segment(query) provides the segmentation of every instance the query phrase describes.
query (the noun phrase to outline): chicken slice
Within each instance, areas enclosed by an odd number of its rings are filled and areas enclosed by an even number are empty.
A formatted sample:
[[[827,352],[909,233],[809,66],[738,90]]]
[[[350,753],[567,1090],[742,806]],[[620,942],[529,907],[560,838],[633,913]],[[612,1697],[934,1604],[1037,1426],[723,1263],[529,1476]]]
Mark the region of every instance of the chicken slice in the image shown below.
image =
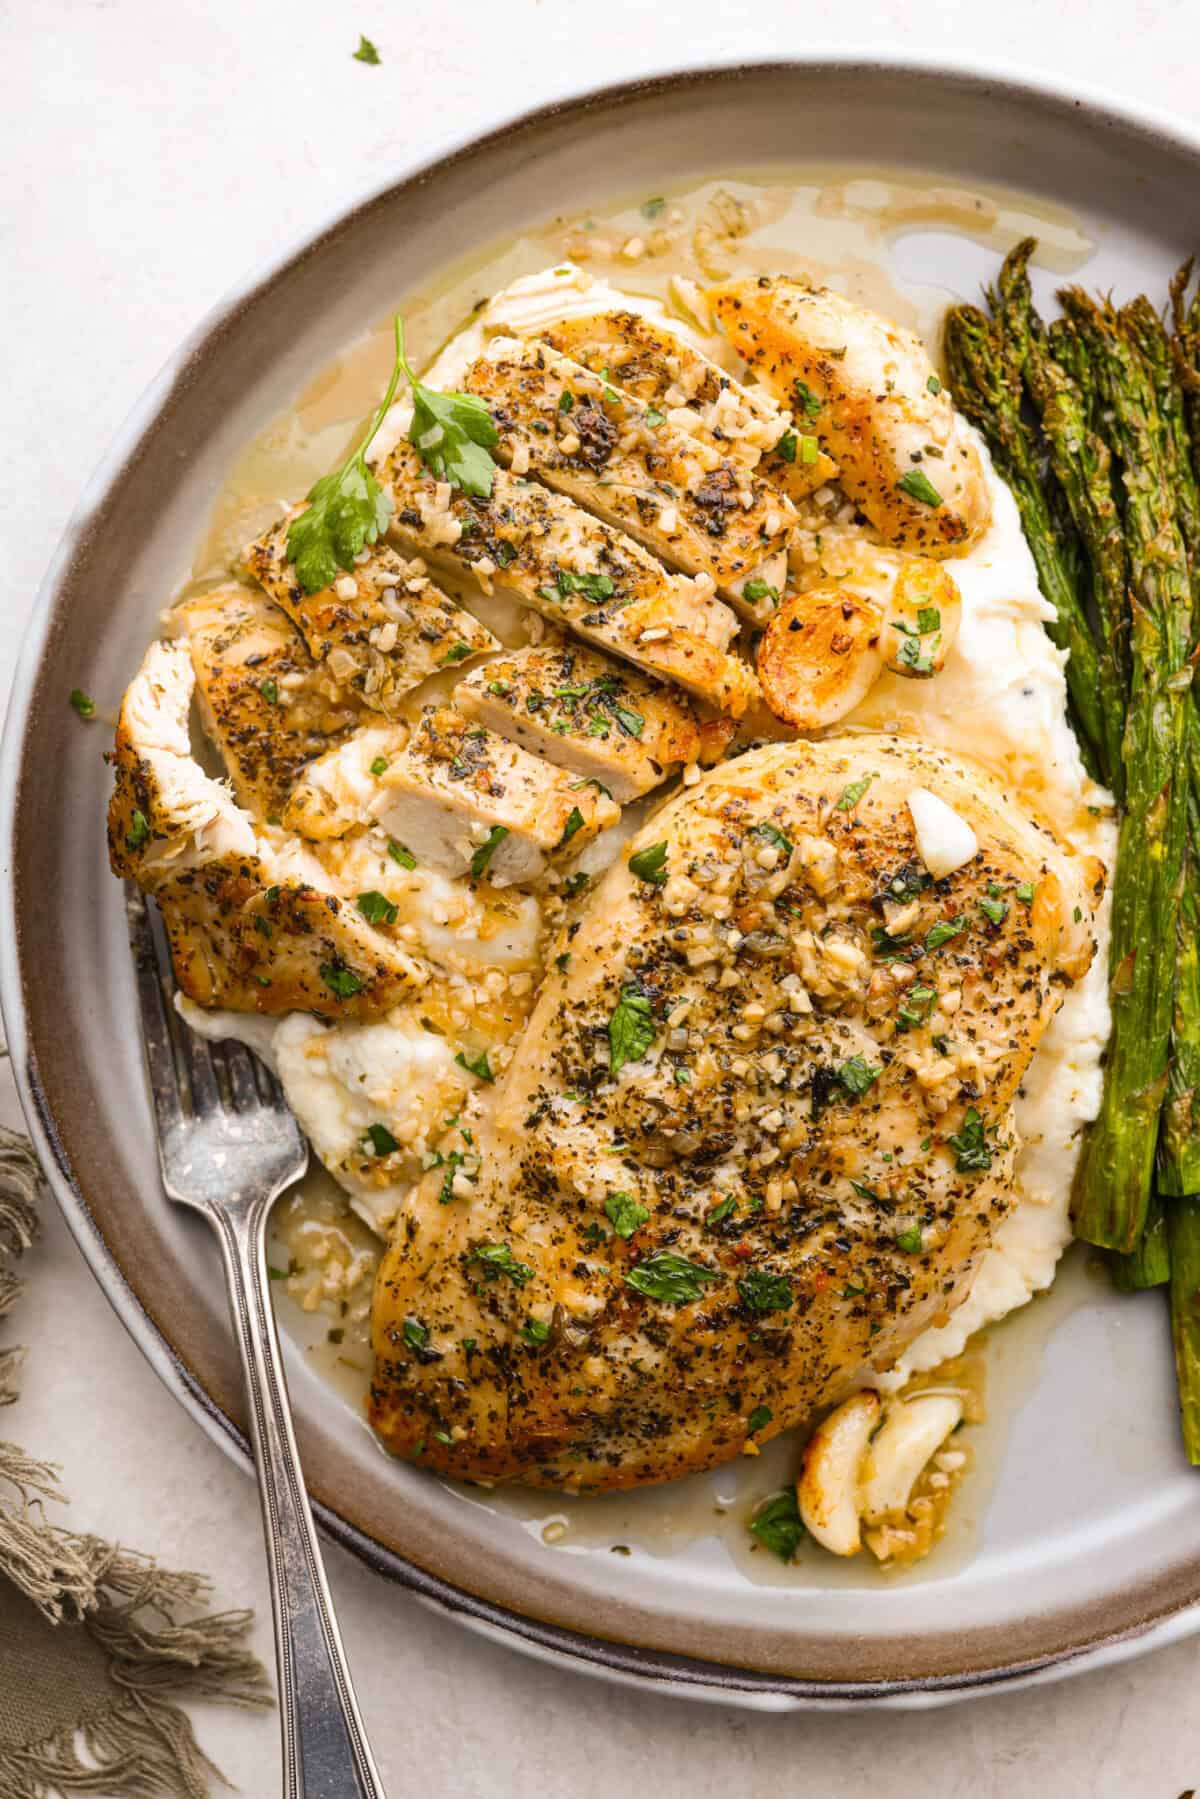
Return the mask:
[[[494,455],[518,475],[528,471],[686,573],[710,575],[720,592],[757,622],[768,615],[786,579],[788,542],[795,519],[794,507],[719,443],[676,428],[664,410],[649,406],[539,341],[497,337],[469,370],[463,385],[486,402],[500,434]]]
[[[401,440],[375,471],[394,499],[393,533],[454,570],[500,590],[591,642],[665,680],[672,681],[735,717],[743,714],[757,691],[753,673],[728,647],[738,628],[734,615],[715,595],[711,577],[670,574],[635,541],[592,517],[570,499],[497,469],[489,499],[474,498],[435,480],[425,471],[414,448]]]
[[[408,726],[397,724],[362,728],[308,767],[294,789],[282,818],[283,827],[310,841],[319,842],[341,837],[356,826],[368,823],[379,794],[379,778],[407,745],[410,734]]]
[[[286,617],[259,592],[234,586],[220,588],[184,603],[174,614],[188,643],[196,680],[196,695],[205,732],[220,751],[238,803],[260,819],[278,818],[302,769],[352,729],[360,716],[356,700],[311,659],[299,634]]]
[[[247,565],[266,591],[297,625],[314,659],[326,665],[339,682],[353,689],[370,709],[392,717],[403,697],[430,675],[478,653],[499,649],[499,642],[482,623],[433,584],[421,559],[405,560],[389,544],[376,544],[352,572],[342,572],[332,586],[315,594],[305,594],[287,557],[287,533],[299,507],[246,550]]]
[[[593,836],[619,818],[619,808],[592,784],[570,780],[565,773],[447,707],[426,709],[407,746],[378,776],[378,795],[372,807],[374,821],[395,840],[420,846],[421,859],[449,874],[485,877],[499,887],[535,880],[558,854],[575,855]]]
[[[778,406],[765,389],[750,389],[659,322],[630,311],[621,310],[566,317],[535,333],[547,344],[632,394],[642,405],[664,411],[672,427],[696,436],[740,465],[753,469],[793,501],[803,499],[837,476],[838,468],[803,422],[794,426],[791,412]]]
[[[225,785],[207,776],[191,756],[188,717],[195,679],[185,643],[154,643],[122,700],[113,759],[116,779],[107,819],[110,862],[115,874],[132,879],[156,897],[162,910],[179,986],[186,996],[204,1006],[272,1014],[305,1009],[330,1019],[379,1017],[422,982],[424,972],[392,939],[324,885],[318,864],[274,845],[237,806]]]
[[[1014,1095],[1067,986],[1088,968],[1099,869],[1065,851],[977,767],[900,738],[866,735],[767,745],[725,763],[656,812],[598,887],[570,944],[570,961],[551,972],[478,1138],[481,1172],[468,1200],[444,1208],[428,1175],[406,1203],[376,1283],[371,1418],[388,1447],[451,1475],[593,1490],[666,1480],[728,1460],[754,1442],[801,1423],[891,1365],[924,1328],[959,1305],[1012,1194]],[[928,791],[974,829],[976,854],[937,881],[924,869],[909,800]]]
[[[454,705],[467,717],[609,793],[621,805],[650,791],[686,763],[716,761],[735,730],[731,720],[699,721],[685,698],[608,658],[567,641],[520,649],[472,670],[454,689]]]
[[[791,277],[761,277],[736,281],[708,290],[707,298],[729,341],[776,398],[795,409],[803,427],[815,434],[839,464],[841,485],[888,541],[899,547],[938,558],[965,553],[984,533],[990,521],[990,498],[980,445],[939,380],[919,339],[911,332],[827,289],[814,289]]]

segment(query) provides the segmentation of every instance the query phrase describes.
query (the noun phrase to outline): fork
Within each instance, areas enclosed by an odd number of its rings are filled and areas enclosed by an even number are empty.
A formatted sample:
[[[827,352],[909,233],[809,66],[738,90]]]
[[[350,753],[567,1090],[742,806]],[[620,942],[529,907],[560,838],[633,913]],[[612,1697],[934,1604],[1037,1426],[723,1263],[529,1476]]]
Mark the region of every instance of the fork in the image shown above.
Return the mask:
[[[243,1364],[266,1543],[278,1665],[285,1799],[383,1799],[338,1630],[298,1457],[270,1292],[265,1247],[266,1224],[273,1202],[307,1170],[308,1146],[274,1076],[239,1043],[210,1044],[186,1025],[174,1006],[175,983],[161,918],[140,890],[127,883],[126,897],[146,1059],[156,1119],[162,1182],[168,1197],[203,1214],[220,1241],[234,1329]]]

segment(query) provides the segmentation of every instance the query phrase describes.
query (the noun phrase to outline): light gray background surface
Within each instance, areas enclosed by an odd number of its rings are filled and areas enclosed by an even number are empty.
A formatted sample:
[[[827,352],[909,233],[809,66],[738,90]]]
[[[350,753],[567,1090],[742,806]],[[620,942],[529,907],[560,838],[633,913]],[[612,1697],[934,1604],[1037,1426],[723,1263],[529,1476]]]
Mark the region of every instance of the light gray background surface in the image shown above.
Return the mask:
[[[1200,21],[1196,0],[964,0],[761,0],[752,8],[718,0],[457,0],[453,6],[317,0],[11,0],[0,4],[0,164],[7,176],[0,216],[0,315],[5,375],[0,423],[0,704],[7,695],[19,635],[41,575],[80,490],[130,406],[174,346],[226,288],[344,202],[445,141],[563,92],[690,61],[847,49],[990,60],[1194,117]],[[330,1573],[367,1720],[390,1794],[477,1799],[562,1795],[591,1799],[652,1785],[657,1798],[784,1794],[989,1799],[1021,1794],[1172,1799],[1200,1780],[1200,1640],[1070,1683],[923,1713],[768,1718],[638,1694],[548,1669],[455,1628],[329,1547]],[[219,1603],[259,1607],[258,1648],[272,1654],[255,1493],[159,1385],[108,1308],[56,1216],[28,1265],[32,1286],[17,1327],[31,1348],[24,1398],[3,1425],[34,1453],[61,1461],[75,1528],[95,1530],[214,1576]],[[271,1799],[279,1778],[274,1720],[211,1710],[198,1719],[204,1744],[251,1799]],[[378,43],[384,65],[368,68],[350,58],[361,29]],[[10,1081],[0,1073],[0,1117],[17,1120]]]

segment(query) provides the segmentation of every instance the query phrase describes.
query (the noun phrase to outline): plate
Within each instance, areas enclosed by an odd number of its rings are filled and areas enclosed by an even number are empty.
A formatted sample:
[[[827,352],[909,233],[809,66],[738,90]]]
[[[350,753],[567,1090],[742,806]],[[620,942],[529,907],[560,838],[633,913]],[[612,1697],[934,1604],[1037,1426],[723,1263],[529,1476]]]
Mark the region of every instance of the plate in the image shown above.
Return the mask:
[[[1019,193],[1075,222],[1095,245],[1081,272],[1090,287],[1156,291],[1200,238],[1200,146],[1164,123],[1006,78],[928,67],[830,60],[681,72],[565,101],[461,146],[368,197],[226,302],[179,351],[134,415],[87,493],[45,581],[18,675],[3,751],[3,1008],[25,1112],[67,1220],[104,1289],[152,1365],[207,1431],[245,1462],[241,1396],[215,1249],[202,1224],[161,1199],[119,888],[106,869],[102,825],[109,777],[65,700],[85,669],[91,692],[115,697],[139,661],[164,600],[180,582],[223,476],[239,450],[340,350],[420,286],[536,220],[717,175],[779,176],[821,163],[913,174],[955,190],[997,195],[991,239],[922,224],[893,238],[891,278],[970,294],[1012,235]],[[976,1477],[962,1541],[909,1578],[868,1580],[815,1561],[785,1584],[751,1577],[711,1538],[620,1555],[546,1545],[536,1524],[391,1461],[294,1348],[288,1362],[305,1470],[325,1529],[375,1568],[476,1626],[541,1655],[624,1679],[766,1708],[931,1701],[1096,1664],[1200,1626],[1200,1491],[1177,1446],[1165,1313],[1156,1296],[1113,1299],[1078,1259],[1062,1286],[996,1335],[1003,1401],[990,1429],[998,1465]]]

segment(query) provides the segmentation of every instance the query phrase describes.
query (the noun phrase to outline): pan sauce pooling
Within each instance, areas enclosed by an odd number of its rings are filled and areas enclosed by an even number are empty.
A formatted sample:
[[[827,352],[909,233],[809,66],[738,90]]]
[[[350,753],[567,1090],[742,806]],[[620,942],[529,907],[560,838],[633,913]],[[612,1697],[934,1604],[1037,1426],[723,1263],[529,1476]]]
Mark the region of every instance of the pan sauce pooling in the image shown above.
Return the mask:
[[[954,1397],[888,1398],[1050,1281],[1063,1246],[1076,1132],[1096,1109],[1107,1018],[1092,858],[1111,853],[1106,797],[1087,784],[1065,716],[1063,677],[1012,502],[913,341],[843,301],[782,284],[730,284],[674,313],[562,265],[501,292],[436,360],[427,381],[483,394],[500,431],[491,500],[476,502],[427,474],[397,406],[371,452],[394,501],[393,536],[311,599],[290,578],[282,535],[268,534],[247,558],[269,596],[238,585],[183,608],[180,646],[153,650],[123,709],[113,856],[165,900],[185,986],[197,1028],[244,1036],[273,1060],[318,1153],[390,1246],[376,1294],[374,1422],[391,1446],[453,1473],[592,1488],[662,1479],[733,1456],[865,1385],[811,1440],[800,1490],[805,1522],[831,1550],[902,1554],[906,1504],[960,1417]],[[837,735],[721,762],[739,718],[740,742],[795,735],[756,701],[743,649],[763,622],[777,652],[767,694],[781,716]],[[185,721],[193,680],[241,807],[189,759]],[[681,772],[668,812],[652,812]]]

